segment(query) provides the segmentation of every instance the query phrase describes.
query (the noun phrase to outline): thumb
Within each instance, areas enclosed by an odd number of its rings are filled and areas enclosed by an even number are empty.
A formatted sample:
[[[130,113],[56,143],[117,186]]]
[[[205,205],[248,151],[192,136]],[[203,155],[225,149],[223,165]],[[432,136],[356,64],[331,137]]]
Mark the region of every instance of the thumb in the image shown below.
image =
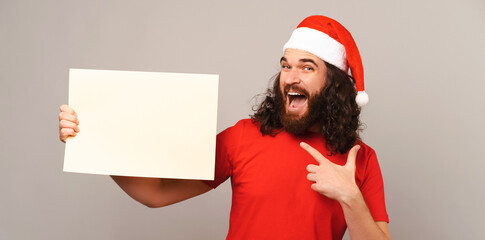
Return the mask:
[[[360,145],[355,145],[354,148],[353,146],[349,152],[346,164],[344,165],[347,167],[349,167],[355,169],[355,165],[356,159],[357,154],[360,148]]]

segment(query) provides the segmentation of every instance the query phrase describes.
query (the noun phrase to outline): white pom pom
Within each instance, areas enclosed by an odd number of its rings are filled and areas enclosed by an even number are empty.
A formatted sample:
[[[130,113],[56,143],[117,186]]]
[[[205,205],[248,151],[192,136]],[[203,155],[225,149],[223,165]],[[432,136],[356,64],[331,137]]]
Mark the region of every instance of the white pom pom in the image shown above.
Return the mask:
[[[361,107],[365,105],[369,102],[369,98],[367,93],[364,91],[359,91],[357,94],[356,99],[355,99],[357,104]]]

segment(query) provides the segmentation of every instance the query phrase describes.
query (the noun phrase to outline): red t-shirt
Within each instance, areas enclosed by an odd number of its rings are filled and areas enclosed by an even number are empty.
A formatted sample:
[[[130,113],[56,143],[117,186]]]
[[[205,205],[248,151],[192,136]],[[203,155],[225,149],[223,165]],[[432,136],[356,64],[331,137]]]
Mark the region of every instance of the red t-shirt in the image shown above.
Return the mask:
[[[283,131],[273,137],[268,135],[262,136],[258,126],[249,119],[239,121],[236,125],[225,130],[217,136],[215,181],[203,181],[208,185],[214,188],[230,177],[233,192],[229,231],[227,239],[255,240],[260,239],[342,239],[346,229],[346,224],[341,206],[337,201],[328,198],[312,190],[310,186],[313,182],[307,181],[307,164],[319,164],[308,153],[299,146],[300,141],[304,141],[319,151],[329,160],[340,165],[344,165],[348,154],[328,156],[328,152],[325,146],[325,141],[321,133],[309,133],[303,136],[295,136]],[[382,177],[374,150],[361,142],[361,148],[358,153],[356,161],[356,182],[360,189],[375,221],[388,221],[384,198],[384,191]]]

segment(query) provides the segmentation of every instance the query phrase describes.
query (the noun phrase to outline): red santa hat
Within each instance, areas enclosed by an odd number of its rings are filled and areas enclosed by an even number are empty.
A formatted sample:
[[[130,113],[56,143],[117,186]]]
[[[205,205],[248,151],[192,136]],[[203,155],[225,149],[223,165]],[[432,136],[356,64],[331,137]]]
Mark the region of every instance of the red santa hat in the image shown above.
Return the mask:
[[[302,21],[293,32],[289,40],[284,46],[283,51],[288,48],[292,48],[306,51],[314,55],[348,73],[349,67],[352,75],[355,81],[357,92],[356,101],[359,106],[363,106],[368,103],[369,99],[368,95],[364,92],[364,78],[362,62],[358,49],[349,31],[338,22],[330,18],[323,16],[310,16]]]

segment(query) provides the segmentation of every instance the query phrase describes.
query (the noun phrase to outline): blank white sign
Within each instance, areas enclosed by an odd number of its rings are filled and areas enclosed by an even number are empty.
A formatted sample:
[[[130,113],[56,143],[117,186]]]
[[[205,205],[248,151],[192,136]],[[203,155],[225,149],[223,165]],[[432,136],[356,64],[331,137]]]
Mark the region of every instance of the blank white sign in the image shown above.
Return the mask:
[[[75,69],[69,69],[69,104],[78,114],[80,132],[74,137],[67,140],[65,150],[64,171],[82,173],[129,176],[212,180],[214,176],[215,148],[217,117],[218,75],[122,71]]]

